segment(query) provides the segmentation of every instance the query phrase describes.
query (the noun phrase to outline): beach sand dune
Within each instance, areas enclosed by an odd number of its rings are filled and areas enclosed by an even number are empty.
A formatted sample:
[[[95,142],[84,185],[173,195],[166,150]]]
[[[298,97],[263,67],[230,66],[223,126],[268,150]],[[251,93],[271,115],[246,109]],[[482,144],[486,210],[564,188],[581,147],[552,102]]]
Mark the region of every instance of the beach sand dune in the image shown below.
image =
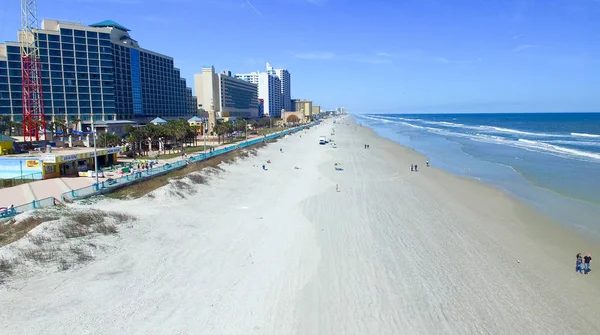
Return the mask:
[[[122,229],[119,236],[108,242],[112,248],[87,265],[78,269],[15,279],[0,289],[2,334],[143,334],[483,334],[600,334],[599,282],[593,272],[586,276],[574,274],[575,252],[600,252],[596,244],[583,240],[492,187],[426,167],[424,157],[376,135],[347,118],[335,125],[330,120],[305,132],[284,138],[258,151],[258,155],[227,165],[205,185],[198,185],[185,199],[168,197],[169,192],[159,190],[151,197],[124,202],[103,200],[93,207],[128,212],[140,218],[131,228]],[[334,126],[336,147],[318,145],[318,136],[328,134]],[[421,171],[411,173],[409,165],[418,163]],[[270,158],[267,172],[259,167]],[[336,162],[342,163],[343,171],[333,169]]]

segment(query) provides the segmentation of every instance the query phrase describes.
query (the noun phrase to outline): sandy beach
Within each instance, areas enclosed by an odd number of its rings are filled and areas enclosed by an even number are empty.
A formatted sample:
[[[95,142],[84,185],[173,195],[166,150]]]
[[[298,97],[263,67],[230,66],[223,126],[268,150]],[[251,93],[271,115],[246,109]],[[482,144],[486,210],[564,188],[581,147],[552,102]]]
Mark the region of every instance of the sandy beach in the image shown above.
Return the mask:
[[[62,272],[51,266],[27,273],[17,273],[0,287],[1,334],[482,334],[600,334],[600,280],[593,260],[589,275],[575,274],[575,253],[600,255],[600,248],[494,188],[424,165],[427,158],[382,137],[346,118],[334,125],[330,119],[315,127],[284,138],[235,163],[222,165],[221,172],[206,174],[207,184],[191,184],[183,191],[175,184],[166,186],[145,197],[129,201],[106,200],[75,206],[127,213],[138,218],[133,223],[120,226],[118,235],[87,237],[96,247],[93,261]],[[333,138],[338,148],[317,144],[320,134]],[[15,250],[12,245],[0,248],[0,257]],[[420,172],[410,172],[410,164],[418,164]],[[48,223],[31,232],[41,234]],[[336,162],[342,163],[343,171],[333,169]]]

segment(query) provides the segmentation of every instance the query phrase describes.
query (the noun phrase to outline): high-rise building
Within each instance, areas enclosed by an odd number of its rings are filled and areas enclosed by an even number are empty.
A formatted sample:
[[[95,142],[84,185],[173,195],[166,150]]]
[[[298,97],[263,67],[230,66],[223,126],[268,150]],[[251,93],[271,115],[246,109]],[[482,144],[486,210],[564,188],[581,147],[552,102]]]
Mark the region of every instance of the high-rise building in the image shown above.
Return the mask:
[[[291,92],[291,77],[289,72],[285,69],[274,69],[268,62],[266,65],[267,73],[277,76],[281,82],[281,94],[282,108],[287,111],[291,111],[292,107]]]
[[[210,111],[212,105],[218,116],[223,117],[248,118],[255,118],[259,117],[259,110],[258,89],[257,85],[244,80],[233,77],[230,71],[225,71],[216,75],[214,66],[202,68],[202,73],[194,75],[194,82],[196,94],[198,98],[198,106],[206,111]]]
[[[76,23],[53,20],[42,20],[42,28],[38,31],[45,116],[48,121],[57,118],[68,120],[78,119],[82,121],[97,120],[149,119],[156,117],[171,118],[195,115],[197,109],[190,89],[186,87],[186,81],[181,77],[179,69],[175,68],[173,58],[138,47],[138,42],[130,37],[128,29],[114,21],[104,21],[88,26]],[[8,42],[0,45],[0,115],[8,116],[15,121],[22,121],[22,103],[20,47],[19,42]]]
[[[259,81],[258,88],[259,92],[267,92],[260,98],[264,98],[264,116],[269,117],[277,118],[281,117],[282,104],[280,90],[281,92],[281,82],[278,77],[271,75],[267,73],[259,73]]]
[[[236,74],[235,77],[248,82],[253,83],[258,85],[258,98],[262,100],[264,104],[263,107],[263,113],[261,116],[280,118],[281,114],[281,109],[283,108],[281,94],[281,80],[275,74],[266,72],[251,72],[253,73],[241,74]]]

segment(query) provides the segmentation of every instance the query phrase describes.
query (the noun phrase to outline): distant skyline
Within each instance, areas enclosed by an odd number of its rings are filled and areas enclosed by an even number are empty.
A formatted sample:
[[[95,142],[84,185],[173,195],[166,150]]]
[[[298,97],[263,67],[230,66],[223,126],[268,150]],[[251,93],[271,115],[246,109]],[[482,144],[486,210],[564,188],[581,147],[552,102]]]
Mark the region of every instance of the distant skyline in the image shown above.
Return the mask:
[[[458,0],[450,2],[441,0],[380,0],[366,1],[314,0],[38,0],[38,17],[90,24],[108,19],[113,20],[131,29],[131,37],[139,41],[141,47],[173,57],[189,87],[193,87],[193,73],[200,73],[204,65],[214,65],[218,72],[226,69],[236,73],[263,71],[267,62],[291,72],[292,98],[310,99],[327,110],[342,106],[352,113],[564,112],[600,111],[600,54],[599,33],[600,0]],[[0,9],[0,42],[15,41],[20,24],[20,0],[5,0]]]

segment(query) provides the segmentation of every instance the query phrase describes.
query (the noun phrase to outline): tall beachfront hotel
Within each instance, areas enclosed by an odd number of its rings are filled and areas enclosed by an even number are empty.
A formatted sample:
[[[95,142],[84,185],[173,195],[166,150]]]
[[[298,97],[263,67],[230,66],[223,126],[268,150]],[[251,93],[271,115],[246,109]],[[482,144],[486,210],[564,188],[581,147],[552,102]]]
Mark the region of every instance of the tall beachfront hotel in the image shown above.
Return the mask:
[[[288,111],[292,111],[291,87],[291,77],[289,71],[286,69],[275,69],[268,63],[266,64],[267,72],[268,73],[275,76],[279,78],[281,83],[281,98],[282,108]]]
[[[141,48],[136,40],[132,39],[127,28],[113,21],[104,21],[88,26],[82,24],[52,20],[42,20],[42,29],[38,30],[45,116],[48,121],[57,118],[68,120],[78,119],[82,121],[99,120],[105,121],[138,119],[142,121],[157,117],[167,118],[186,117],[196,114],[197,104],[190,88],[186,87],[186,80],[181,77],[179,69],[175,68],[173,58]],[[14,121],[22,121],[22,91],[20,46],[18,42],[8,42],[0,45],[0,116],[8,116]]]
[[[214,111],[218,117],[252,119],[259,117],[259,111],[258,88],[256,84],[233,77],[230,71],[226,70],[219,74],[216,73],[214,66],[204,66],[201,73],[194,75],[194,81],[195,91],[198,98],[198,106],[206,111]]]
[[[291,82],[290,73],[285,69],[274,69],[268,62],[266,65],[266,72],[254,72],[243,74],[236,74],[235,77],[258,85],[258,91],[259,99],[262,99],[264,103],[263,116],[281,118],[281,109],[288,111],[292,110],[291,90],[290,92]]]

